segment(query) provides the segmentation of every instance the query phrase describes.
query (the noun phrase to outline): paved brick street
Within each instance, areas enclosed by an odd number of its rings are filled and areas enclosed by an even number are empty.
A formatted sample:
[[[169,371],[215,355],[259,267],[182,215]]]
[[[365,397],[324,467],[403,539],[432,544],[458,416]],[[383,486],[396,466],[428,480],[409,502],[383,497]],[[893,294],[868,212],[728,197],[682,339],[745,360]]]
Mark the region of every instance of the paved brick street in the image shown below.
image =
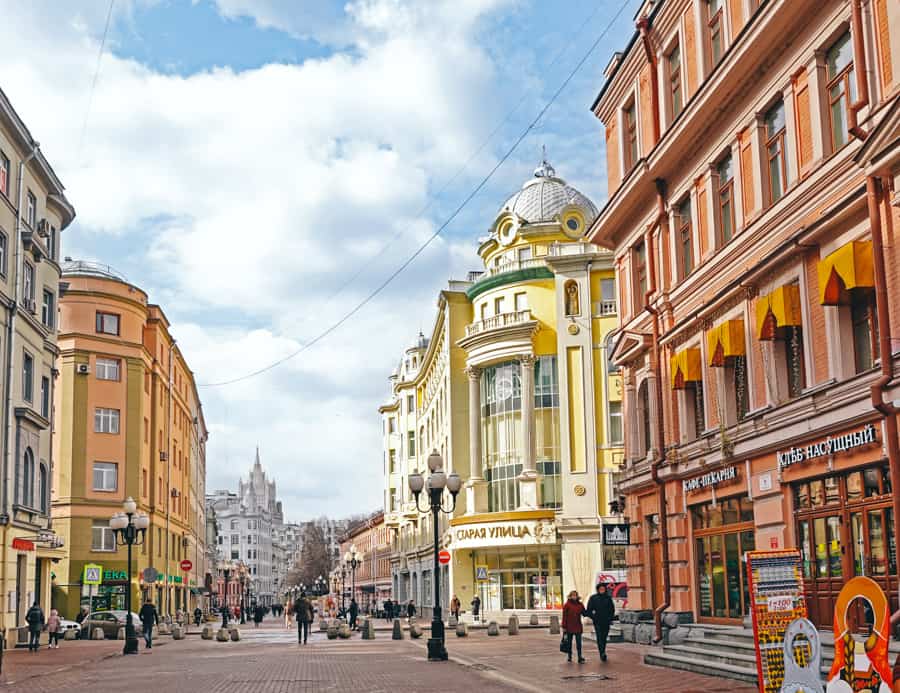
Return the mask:
[[[123,690],[163,690],[167,693],[210,691],[225,693],[273,693],[356,690],[374,693],[430,687],[442,691],[473,691],[492,693],[511,691],[569,692],[590,691],[637,691],[641,693],[709,691],[751,691],[755,689],[724,680],[646,666],[640,663],[644,648],[633,645],[611,645],[609,662],[602,664],[595,651],[586,646],[586,665],[567,664],[557,650],[557,638],[542,630],[525,630],[517,637],[490,637],[482,630],[463,640],[453,636],[447,641],[452,661],[445,664],[425,662],[425,640],[393,642],[388,633],[379,632],[375,641],[362,641],[357,634],[351,641],[329,641],[317,631],[308,646],[300,648],[293,635],[272,624],[260,629],[243,628],[244,640],[239,643],[204,642],[194,635],[179,643],[164,638],[153,650],[125,660],[116,655],[122,643],[66,643],[70,648],[30,655],[23,651],[8,652],[4,664],[5,689],[32,693],[55,692],[73,686],[96,693],[119,693]]]

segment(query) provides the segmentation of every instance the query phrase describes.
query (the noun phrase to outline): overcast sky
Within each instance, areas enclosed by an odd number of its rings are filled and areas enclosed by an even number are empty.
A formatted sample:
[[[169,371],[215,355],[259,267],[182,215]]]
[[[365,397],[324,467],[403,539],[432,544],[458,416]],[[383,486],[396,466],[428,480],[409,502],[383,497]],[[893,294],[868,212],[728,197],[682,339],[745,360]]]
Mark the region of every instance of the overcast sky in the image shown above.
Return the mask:
[[[544,144],[558,173],[601,205],[606,197],[602,127],[589,111],[613,51],[622,49],[632,33],[636,0],[527,0],[355,0],[116,0],[95,89],[91,90],[109,4],[106,0],[4,2],[4,41],[0,83],[61,178],[79,216],[63,237],[62,255],[107,263],[148,292],[168,315],[178,343],[201,386],[245,375],[293,352],[355,307],[427,238],[493,167],[610,22],[612,28],[556,103],[480,194],[414,264],[343,326],[296,358],[260,376],[233,385],[200,388],[209,434],[207,489],[233,488],[249,468],[258,443],[264,468],[276,479],[288,518],[298,520],[324,514],[344,516],[381,507],[382,463],[378,406],[389,398],[388,375],[420,328],[427,333],[434,319],[436,295],[448,279],[477,268],[476,239],[485,233],[503,200],[531,176]]]

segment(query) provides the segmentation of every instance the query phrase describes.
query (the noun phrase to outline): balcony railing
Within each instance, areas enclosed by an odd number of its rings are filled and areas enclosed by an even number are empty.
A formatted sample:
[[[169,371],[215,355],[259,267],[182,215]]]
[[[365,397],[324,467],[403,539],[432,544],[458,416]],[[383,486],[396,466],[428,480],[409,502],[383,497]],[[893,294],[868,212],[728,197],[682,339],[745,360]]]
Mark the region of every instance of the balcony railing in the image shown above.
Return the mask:
[[[478,321],[466,326],[466,335],[467,337],[502,328],[524,324],[532,320],[531,312],[528,309],[519,311],[503,313]]]
[[[603,300],[595,302],[595,315],[606,316],[617,314],[617,300]]]
[[[543,267],[547,263],[541,258],[530,258],[526,259],[517,259],[489,267],[478,279],[482,279],[510,272],[536,267]]]
[[[554,242],[549,247],[548,254],[552,257],[557,257],[597,253],[609,253],[610,251],[598,245],[587,242],[580,242],[566,243]]]

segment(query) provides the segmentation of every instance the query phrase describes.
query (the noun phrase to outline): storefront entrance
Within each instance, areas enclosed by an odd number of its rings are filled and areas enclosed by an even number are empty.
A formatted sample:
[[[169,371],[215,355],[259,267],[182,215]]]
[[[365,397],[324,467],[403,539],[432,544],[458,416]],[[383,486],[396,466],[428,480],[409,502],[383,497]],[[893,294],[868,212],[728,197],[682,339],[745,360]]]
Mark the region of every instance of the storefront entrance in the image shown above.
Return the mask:
[[[484,611],[550,609],[562,608],[561,552],[558,546],[551,549],[527,546],[518,548],[495,548],[475,551],[475,566],[487,566],[487,580],[476,582]]]
[[[892,613],[897,609],[896,550],[894,543],[890,480],[887,466],[878,466],[792,484],[797,523],[797,544],[802,556],[809,617],[819,628],[832,628],[834,604],[843,585],[853,576],[864,575],[874,579],[890,599]],[[865,622],[867,616],[861,611],[855,615],[858,626]]]
[[[700,622],[738,624],[749,611],[749,598],[747,580],[746,553],[755,549],[755,537],[752,501],[746,497],[724,499],[716,503],[705,503],[691,507],[693,534],[696,548],[699,608],[698,613]]]

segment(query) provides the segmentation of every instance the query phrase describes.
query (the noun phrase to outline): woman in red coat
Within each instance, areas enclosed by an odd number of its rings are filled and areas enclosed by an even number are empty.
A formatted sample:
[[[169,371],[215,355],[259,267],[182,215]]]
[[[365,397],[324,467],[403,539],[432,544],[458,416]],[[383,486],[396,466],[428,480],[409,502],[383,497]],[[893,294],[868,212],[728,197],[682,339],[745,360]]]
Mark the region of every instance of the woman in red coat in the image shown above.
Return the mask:
[[[572,639],[575,639],[577,650],[579,663],[586,662],[582,655],[582,635],[583,631],[582,618],[585,612],[585,609],[576,590],[569,593],[567,602],[564,605],[562,611],[562,629],[568,639],[568,661],[572,662]]]

